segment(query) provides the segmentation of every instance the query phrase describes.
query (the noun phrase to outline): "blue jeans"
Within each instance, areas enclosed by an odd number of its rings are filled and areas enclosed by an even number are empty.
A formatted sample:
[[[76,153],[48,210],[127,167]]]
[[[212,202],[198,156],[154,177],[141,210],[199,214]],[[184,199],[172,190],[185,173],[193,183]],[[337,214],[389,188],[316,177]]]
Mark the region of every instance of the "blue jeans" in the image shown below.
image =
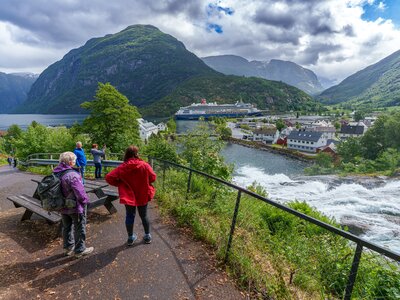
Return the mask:
[[[74,213],[76,214],[62,214],[63,236],[63,249],[70,249],[75,245],[75,253],[79,253],[83,252],[86,248],[85,244],[86,236],[86,214],[85,212],[81,214]]]
[[[82,179],[82,182],[84,185],[85,181],[84,177],[86,166],[80,166],[79,169]]]
[[[101,178],[102,164],[100,163],[94,163],[95,167],[95,178]]]

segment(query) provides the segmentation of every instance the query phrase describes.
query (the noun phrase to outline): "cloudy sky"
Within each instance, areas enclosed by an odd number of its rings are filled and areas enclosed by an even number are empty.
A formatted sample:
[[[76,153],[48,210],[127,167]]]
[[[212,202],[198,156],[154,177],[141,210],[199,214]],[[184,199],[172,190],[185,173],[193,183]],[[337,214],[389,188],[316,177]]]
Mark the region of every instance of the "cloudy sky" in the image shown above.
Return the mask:
[[[2,0],[0,14],[0,72],[30,72],[39,73],[52,63],[61,59],[69,50],[81,46],[90,38],[117,32],[132,24],[152,24],[164,32],[174,36],[185,44],[188,49],[200,57],[213,55],[228,54],[240,55],[250,60],[268,60],[273,58],[293,61],[316,72],[320,76],[340,80],[400,49],[400,0],[235,0],[210,1],[196,0],[94,0],[89,1],[73,0]]]

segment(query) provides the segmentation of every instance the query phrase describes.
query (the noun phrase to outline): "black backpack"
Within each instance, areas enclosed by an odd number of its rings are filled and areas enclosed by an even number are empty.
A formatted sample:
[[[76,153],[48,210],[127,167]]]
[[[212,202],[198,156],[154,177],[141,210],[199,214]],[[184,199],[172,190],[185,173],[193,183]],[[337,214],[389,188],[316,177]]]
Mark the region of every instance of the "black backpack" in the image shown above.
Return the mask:
[[[68,169],[63,171],[46,176],[42,180],[38,185],[36,192],[40,199],[41,200],[42,208],[48,211],[58,211],[65,207],[65,198],[62,193],[61,180],[63,175],[73,171],[76,172],[76,171],[72,169]]]

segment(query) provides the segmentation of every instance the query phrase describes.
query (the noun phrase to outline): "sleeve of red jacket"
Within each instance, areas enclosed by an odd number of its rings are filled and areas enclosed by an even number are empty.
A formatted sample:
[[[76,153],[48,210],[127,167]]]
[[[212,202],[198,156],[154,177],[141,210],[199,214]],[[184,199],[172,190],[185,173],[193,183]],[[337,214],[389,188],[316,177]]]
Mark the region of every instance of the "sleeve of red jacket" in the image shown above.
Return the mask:
[[[120,184],[121,180],[119,178],[119,168],[117,168],[115,169],[106,175],[105,179],[107,183],[113,186],[118,186]]]

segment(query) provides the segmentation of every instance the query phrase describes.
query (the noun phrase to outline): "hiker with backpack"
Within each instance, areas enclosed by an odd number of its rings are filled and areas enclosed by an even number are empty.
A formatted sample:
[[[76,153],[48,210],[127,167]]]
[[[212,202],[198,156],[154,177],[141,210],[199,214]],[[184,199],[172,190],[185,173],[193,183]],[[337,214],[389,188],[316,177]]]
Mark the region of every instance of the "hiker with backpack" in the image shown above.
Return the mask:
[[[155,188],[151,185],[156,179],[156,175],[150,165],[146,162],[139,158],[138,151],[139,151],[138,147],[131,145],[126,149],[124,157],[124,162],[115,169],[106,175],[105,179],[110,185],[117,186],[120,199],[120,203],[125,205],[126,211],[126,216],[125,223],[128,236],[127,245],[131,247],[137,238],[137,236],[133,231],[135,217],[137,209],[141,218],[145,233],[142,240],[147,244],[151,243],[152,238],[150,232],[150,226],[147,214],[147,208],[148,202],[155,196]]]
[[[62,208],[61,211],[63,230],[63,242],[64,254],[68,256],[75,254],[75,257],[78,257],[90,254],[95,249],[92,247],[86,247],[86,216],[87,204],[89,200],[88,196],[85,191],[81,176],[79,172],[73,168],[77,159],[76,155],[72,152],[65,152],[60,155],[59,164],[53,171],[54,175],[58,176],[61,181],[61,191],[65,199],[66,207]]]
[[[76,144],[76,147],[73,152],[76,156],[76,166],[78,167],[81,174],[82,180],[82,182],[84,185],[85,181],[84,177],[87,160],[84,151],[82,147],[82,142],[78,141]]]

